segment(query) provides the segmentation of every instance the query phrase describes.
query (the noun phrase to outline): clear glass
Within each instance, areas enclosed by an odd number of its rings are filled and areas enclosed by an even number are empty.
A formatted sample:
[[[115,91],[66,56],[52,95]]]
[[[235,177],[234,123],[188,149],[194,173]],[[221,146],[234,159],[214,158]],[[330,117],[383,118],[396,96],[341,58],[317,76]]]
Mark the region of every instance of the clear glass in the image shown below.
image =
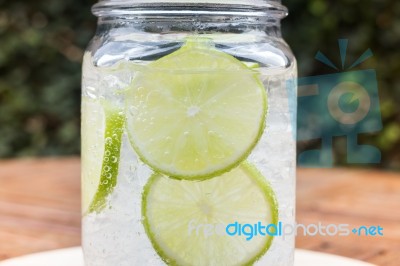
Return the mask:
[[[202,4],[179,1],[140,1],[133,4],[129,1],[100,1],[92,10],[99,18],[98,29],[84,56],[82,90],[82,185],[83,247],[86,266],[179,265],[219,266],[240,265],[293,266],[294,246],[294,235],[281,235],[275,230],[256,235],[260,229],[249,225],[294,225],[296,155],[296,60],[280,33],[280,19],[286,15],[287,10],[276,1],[206,1]]]

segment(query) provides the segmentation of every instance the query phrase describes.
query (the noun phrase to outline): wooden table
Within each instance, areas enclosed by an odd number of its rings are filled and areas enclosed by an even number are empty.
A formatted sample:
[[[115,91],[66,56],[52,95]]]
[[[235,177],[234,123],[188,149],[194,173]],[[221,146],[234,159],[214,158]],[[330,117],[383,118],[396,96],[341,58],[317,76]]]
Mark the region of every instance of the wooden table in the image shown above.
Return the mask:
[[[334,169],[298,169],[297,201],[297,222],[307,224],[322,222],[323,225],[345,223],[352,227],[364,225],[381,225],[384,229],[384,237],[379,237],[350,235],[345,237],[297,236],[297,248],[320,251],[350,257],[384,266],[400,266],[400,174],[396,173],[362,170]],[[62,158],[56,159],[9,160],[0,161],[0,260],[35,252],[80,245],[80,158]]]

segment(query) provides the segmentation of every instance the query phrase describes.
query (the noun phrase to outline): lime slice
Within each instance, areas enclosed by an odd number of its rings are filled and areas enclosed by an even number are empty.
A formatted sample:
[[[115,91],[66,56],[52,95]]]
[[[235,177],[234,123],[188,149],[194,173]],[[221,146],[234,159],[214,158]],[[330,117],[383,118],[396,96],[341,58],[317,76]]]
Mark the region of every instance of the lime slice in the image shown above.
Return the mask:
[[[93,99],[83,98],[82,103],[82,125],[81,129],[82,133],[82,147],[81,145],[82,152],[81,156],[82,162],[82,209],[84,213],[88,210],[90,204],[96,192],[99,185],[104,149],[104,127],[105,129],[104,113],[103,109],[99,101],[91,100]]]
[[[178,179],[203,180],[230,170],[244,160],[257,142],[263,130],[266,111],[266,93],[257,73],[235,58],[214,48],[212,43],[208,39],[191,38],[181,49],[148,65],[147,70],[137,73],[126,95],[127,130],[132,145],[143,161],[157,171]]]
[[[248,242],[244,236],[230,236],[224,232],[227,225],[236,222],[240,224],[277,224],[278,218],[277,204],[274,193],[265,178],[252,166],[243,162],[239,167],[218,177],[199,182],[172,179],[156,173],[152,177],[144,189],[142,205],[142,212],[144,226],[154,248],[163,260],[169,265],[215,266],[244,265],[250,265],[262,256],[270,247],[273,236],[255,236]],[[212,231],[222,225],[222,232]],[[215,229],[209,228],[211,224]]]
[[[100,212],[106,205],[106,199],[116,185],[119,165],[121,141],[124,123],[124,116],[121,110],[104,101],[102,102],[96,100],[84,99],[82,102],[82,177],[83,192],[82,203],[83,213]]]

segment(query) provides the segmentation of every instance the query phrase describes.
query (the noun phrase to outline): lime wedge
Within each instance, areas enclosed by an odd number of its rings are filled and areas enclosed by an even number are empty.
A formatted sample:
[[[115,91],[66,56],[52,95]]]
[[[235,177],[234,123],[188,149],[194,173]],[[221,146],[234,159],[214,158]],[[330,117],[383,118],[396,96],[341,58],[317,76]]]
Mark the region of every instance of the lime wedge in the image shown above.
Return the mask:
[[[113,190],[117,182],[120,155],[121,141],[124,123],[124,116],[121,110],[104,101],[84,99],[82,102],[82,151],[82,169],[83,189],[82,207],[84,213],[99,212],[106,206],[106,198]]]
[[[88,98],[82,98],[82,124],[81,131],[82,141],[81,148],[82,152],[81,156],[82,164],[82,210],[84,214],[87,211],[99,185],[104,151],[104,133],[105,125],[103,108],[99,102]]]
[[[278,210],[274,193],[265,178],[252,166],[245,162],[233,170],[218,177],[198,182],[193,181],[172,179],[156,173],[152,177],[144,188],[142,206],[142,213],[144,226],[154,248],[163,260],[169,265],[215,266],[250,265],[262,256],[270,247],[273,236],[255,236],[248,242],[244,236],[230,236],[224,232],[227,225],[236,222],[240,224],[255,224],[259,222],[263,224],[277,224]],[[222,231],[218,234],[216,230],[222,224]],[[214,225],[214,229],[209,227]]]
[[[245,159],[262,134],[267,106],[265,90],[257,73],[235,58],[216,49],[210,40],[202,38],[190,38],[181,49],[148,65],[146,69],[137,73],[127,93],[126,99],[127,127],[130,142],[143,161],[157,171],[174,178],[179,179],[202,180],[216,176],[233,168]]]

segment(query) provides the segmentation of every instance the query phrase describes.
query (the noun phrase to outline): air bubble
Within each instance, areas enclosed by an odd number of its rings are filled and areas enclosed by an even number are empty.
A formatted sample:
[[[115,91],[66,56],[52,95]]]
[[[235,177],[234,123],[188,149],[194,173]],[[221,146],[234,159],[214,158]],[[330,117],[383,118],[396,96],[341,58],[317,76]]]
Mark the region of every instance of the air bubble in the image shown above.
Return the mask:
[[[131,171],[134,172],[137,170],[137,166],[135,165],[131,165],[130,168]]]
[[[132,116],[135,116],[136,114],[136,109],[137,111],[136,107],[131,107],[130,106],[129,111]]]

